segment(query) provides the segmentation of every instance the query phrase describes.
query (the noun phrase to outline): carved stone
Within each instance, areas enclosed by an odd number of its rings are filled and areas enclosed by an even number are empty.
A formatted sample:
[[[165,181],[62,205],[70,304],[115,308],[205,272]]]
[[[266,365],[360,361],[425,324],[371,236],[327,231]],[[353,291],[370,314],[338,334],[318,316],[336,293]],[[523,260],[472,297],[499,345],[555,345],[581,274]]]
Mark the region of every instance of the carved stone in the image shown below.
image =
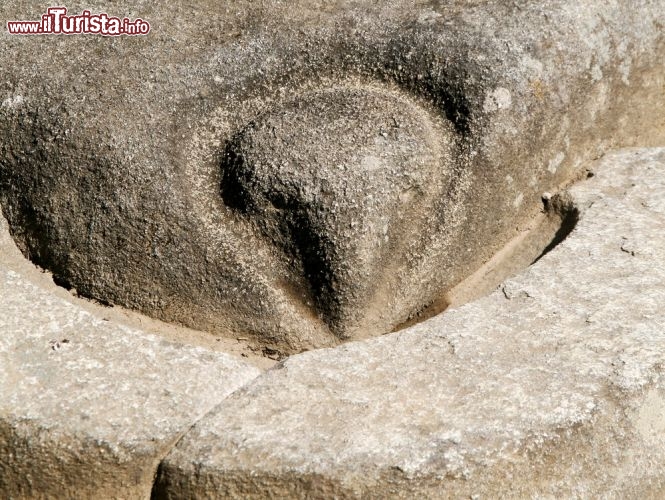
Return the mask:
[[[0,29],[0,209],[0,308],[0,493],[9,498],[161,498],[664,497],[665,485],[665,406],[663,376],[665,198],[663,149],[629,149],[599,158],[617,147],[665,145],[665,0],[369,1],[232,1],[108,2],[111,15],[143,16],[153,27],[148,37],[12,36]],[[39,19],[45,6],[18,0],[2,0],[0,19]],[[72,12],[95,7],[72,0]]]
[[[149,37],[112,40],[101,37],[3,37],[0,130],[0,203],[22,252],[82,295],[223,336],[242,336],[284,354],[389,332],[429,311],[445,308],[445,295],[523,229],[542,208],[541,196],[580,176],[584,163],[614,145],[655,144],[663,137],[663,11],[661,2],[558,2],[413,4],[406,2],[341,4],[232,2],[222,6],[200,0],[174,10],[145,6],[141,14],[155,26]],[[27,19],[38,11],[18,1],[2,5],[5,18]],[[133,10],[122,1],[114,9]]]

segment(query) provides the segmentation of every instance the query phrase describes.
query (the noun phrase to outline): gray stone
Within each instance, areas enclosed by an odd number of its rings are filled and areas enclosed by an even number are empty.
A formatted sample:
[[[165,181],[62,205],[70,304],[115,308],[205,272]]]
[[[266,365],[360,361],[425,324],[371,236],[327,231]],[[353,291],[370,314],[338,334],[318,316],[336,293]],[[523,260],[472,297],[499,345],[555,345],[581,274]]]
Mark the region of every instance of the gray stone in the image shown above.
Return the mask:
[[[665,210],[665,149],[631,150],[611,155],[589,173],[589,161],[618,146],[662,145],[665,140],[665,0],[447,1],[188,1],[168,4],[72,0],[69,11],[112,9],[115,15],[147,18],[153,27],[149,37],[17,37],[0,30],[0,206],[8,220],[0,219],[0,491],[8,498],[427,497],[665,497],[665,388],[662,374]],[[117,320],[118,308],[104,309],[73,295],[117,305],[201,330],[160,337]],[[1,19],[38,19],[46,7],[8,0],[0,6]],[[313,348],[328,348],[294,356],[263,374],[244,343],[272,358]],[[399,332],[379,337],[451,306],[450,311]],[[486,298],[460,306],[501,282],[501,287]],[[504,282],[505,276],[538,259],[528,270]],[[248,356],[245,361],[218,351],[225,348]]]
[[[592,167],[595,176],[574,186],[566,196],[578,212],[579,220],[568,238],[533,265],[488,296],[391,335],[295,355],[233,395],[186,434],[161,465],[155,498],[577,498],[662,498],[665,491],[665,381],[663,377],[665,276],[665,148],[644,150],[630,149],[611,154]]]
[[[400,267],[416,254],[428,252],[420,233],[428,224],[428,213],[446,191],[451,175],[453,132],[403,96],[385,90],[359,87],[342,87],[307,94],[250,124],[229,146],[225,161],[226,175],[222,183],[226,204],[257,222],[261,233],[294,261],[300,261],[303,268],[292,276],[307,280],[293,284],[287,289],[311,291],[304,300],[335,335],[341,338],[386,332],[395,326],[397,282],[403,278]],[[450,199],[445,210],[454,210],[454,199]]]
[[[580,174],[586,161],[617,145],[655,145],[664,139],[663,75],[665,5],[662,0],[618,1],[421,2],[195,1],[165,6],[121,0],[111,6],[117,15],[140,16],[153,23],[150,36],[114,39],[93,36],[19,37],[2,32],[0,61],[0,202],[22,253],[83,295],[223,336],[246,336],[277,353],[338,345],[342,340],[386,333],[415,318],[483,264],[531,221],[541,208],[542,192],[554,192]],[[43,6],[8,0],[0,7],[3,19],[39,19]],[[223,195],[230,183],[245,190],[239,201]],[[67,5],[73,13],[94,5],[75,0]]]
[[[2,498],[149,498],[158,462],[189,427],[232,392],[258,375],[261,371],[238,358],[197,347],[179,345],[110,321],[59,295],[58,288],[24,259],[10,239],[6,222],[0,216],[0,490]]]

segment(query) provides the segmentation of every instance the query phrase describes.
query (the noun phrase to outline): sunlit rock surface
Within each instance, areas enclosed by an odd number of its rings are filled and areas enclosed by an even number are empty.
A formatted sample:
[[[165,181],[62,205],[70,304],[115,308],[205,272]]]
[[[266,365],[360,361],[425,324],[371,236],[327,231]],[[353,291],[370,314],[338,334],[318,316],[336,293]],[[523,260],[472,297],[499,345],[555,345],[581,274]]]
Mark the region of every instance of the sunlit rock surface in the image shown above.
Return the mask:
[[[526,225],[542,207],[541,196],[576,178],[586,161],[615,145],[656,144],[663,135],[663,2],[596,1],[586,2],[311,2],[181,2],[170,6],[116,2],[107,9],[151,21],[152,31],[147,37],[49,36],[11,36],[3,31],[0,55],[0,203],[23,253],[82,295],[223,336],[243,335],[284,354],[388,332],[413,319],[476,269]],[[2,19],[40,19],[43,7],[10,0],[1,6]],[[73,14],[96,6],[73,1],[68,7]]]

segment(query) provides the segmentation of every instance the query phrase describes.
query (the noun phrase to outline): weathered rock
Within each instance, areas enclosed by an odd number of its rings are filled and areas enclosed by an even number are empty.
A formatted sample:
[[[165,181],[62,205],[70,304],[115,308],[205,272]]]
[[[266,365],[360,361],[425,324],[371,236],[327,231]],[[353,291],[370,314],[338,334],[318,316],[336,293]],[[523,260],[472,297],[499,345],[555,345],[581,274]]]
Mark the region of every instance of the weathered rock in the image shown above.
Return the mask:
[[[203,0],[161,6],[122,1],[112,3],[116,15],[142,16],[154,26],[149,37],[16,37],[3,32],[0,52],[0,201],[22,252],[82,294],[221,335],[246,335],[283,353],[336,344],[341,340],[385,333],[414,316],[483,264],[541,209],[540,195],[573,179],[586,161],[614,145],[655,144],[665,135],[663,85],[665,4],[661,0],[572,2],[400,2],[214,2]],[[3,19],[39,19],[43,7],[10,0],[0,7]],[[81,1],[67,4],[73,13],[92,6]],[[246,193],[226,196],[233,183]]]
[[[0,491],[3,498],[15,499],[58,498],[149,498],[158,462],[187,429],[229,394],[258,375],[261,370],[228,355],[166,342],[156,337],[109,322],[60,297],[42,283],[37,270],[15,259],[25,260],[11,240],[6,223],[0,216]]]
[[[581,218],[568,238],[522,274],[510,280],[491,295],[448,312],[399,333],[293,356],[232,396],[185,435],[161,465],[155,498],[610,498],[661,498],[665,492],[665,383],[663,378],[665,274],[665,148],[648,150],[627,150],[607,156],[594,170],[596,176],[573,187],[569,195]]]
[[[307,94],[250,124],[228,147],[222,188],[226,203],[256,221],[262,234],[296,263],[297,270],[285,278],[285,290],[309,291],[308,295],[292,297],[295,301],[304,300],[334,333],[341,338],[391,330],[396,319],[386,312],[394,303],[401,268],[412,258],[412,254],[427,255],[428,251],[420,233],[425,226],[432,206],[446,195],[452,162],[453,133],[412,102],[384,90],[367,88],[342,87]],[[447,211],[453,211],[456,199],[447,200]]]

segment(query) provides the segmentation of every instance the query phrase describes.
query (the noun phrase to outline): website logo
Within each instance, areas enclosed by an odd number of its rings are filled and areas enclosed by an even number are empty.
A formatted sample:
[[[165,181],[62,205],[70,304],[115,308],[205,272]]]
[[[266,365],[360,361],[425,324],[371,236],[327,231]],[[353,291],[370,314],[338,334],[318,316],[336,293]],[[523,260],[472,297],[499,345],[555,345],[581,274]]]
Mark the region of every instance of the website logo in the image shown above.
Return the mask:
[[[88,10],[84,10],[80,15],[67,15],[67,7],[52,7],[37,21],[7,21],[7,31],[13,35],[74,35],[83,34],[107,36],[130,36],[147,35],[151,29],[149,23],[139,18],[132,20],[126,17],[122,18],[111,16],[105,13],[93,14]]]

